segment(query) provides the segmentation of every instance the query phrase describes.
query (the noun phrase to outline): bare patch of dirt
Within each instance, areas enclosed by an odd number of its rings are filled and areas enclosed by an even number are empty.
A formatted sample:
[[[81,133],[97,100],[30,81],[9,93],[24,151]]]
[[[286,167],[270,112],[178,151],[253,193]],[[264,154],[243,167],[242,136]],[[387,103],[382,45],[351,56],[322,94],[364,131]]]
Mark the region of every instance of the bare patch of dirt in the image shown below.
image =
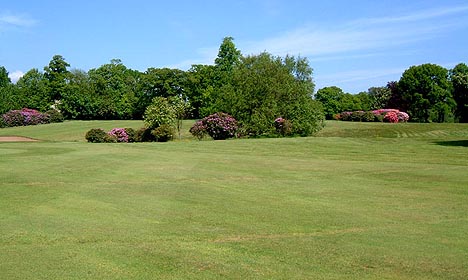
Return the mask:
[[[0,142],[37,142],[38,140],[30,138],[18,136],[0,136]]]

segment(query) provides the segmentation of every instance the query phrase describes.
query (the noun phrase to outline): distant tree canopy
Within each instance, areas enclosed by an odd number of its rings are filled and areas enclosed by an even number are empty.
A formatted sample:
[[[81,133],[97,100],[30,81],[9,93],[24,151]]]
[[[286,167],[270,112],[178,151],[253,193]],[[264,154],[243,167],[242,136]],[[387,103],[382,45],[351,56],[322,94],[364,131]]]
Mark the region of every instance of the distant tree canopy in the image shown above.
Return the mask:
[[[444,122],[453,120],[453,114],[456,104],[453,98],[451,90],[451,85],[448,78],[448,70],[440,66],[432,64],[424,64],[419,66],[413,66],[404,72],[398,84],[399,91],[404,103],[408,104],[408,112],[414,121],[423,122]]]
[[[322,88],[315,94],[315,99],[323,104],[327,119],[332,119],[333,115],[346,111],[385,109],[397,109],[409,113],[411,121],[420,122],[468,122],[468,66],[461,62],[450,71],[438,65],[432,64],[425,64],[411,67],[404,72],[400,80],[389,82],[386,87],[371,87],[368,91],[353,95],[345,93],[339,88],[335,86]]]
[[[401,79],[381,87],[371,87],[368,91],[355,94],[346,93],[335,85],[320,89],[314,94],[315,86],[312,79],[312,70],[306,58],[289,56],[277,57],[265,52],[257,55],[245,56],[236,48],[233,37],[225,37],[222,42],[213,65],[193,65],[188,71],[166,68],[149,68],[143,72],[129,69],[118,59],[113,59],[109,63],[88,71],[70,68],[70,64],[60,55],[55,55],[43,70],[31,69],[13,85],[9,79],[7,69],[0,66],[0,114],[25,107],[46,111],[53,106],[59,109],[67,119],[141,119],[155,97],[178,98],[190,112],[183,112],[183,116],[199,119],[219,111],[223,111],[235,117],[243,127],[243,133],[250,135],[267,135],[273,130],[272,121],[279,117],[287,119],[292,125],[295,134],[308,135],[319,129],[324,115],[328,119],[344,111],[369,110],[385,108],[393,108],[408,112],[412,121],[427,122],[444,122],[451,121],[468,122],[468,66],[462,62],[450,70],[434,64],[425,64],[411,67],[403,73]]]

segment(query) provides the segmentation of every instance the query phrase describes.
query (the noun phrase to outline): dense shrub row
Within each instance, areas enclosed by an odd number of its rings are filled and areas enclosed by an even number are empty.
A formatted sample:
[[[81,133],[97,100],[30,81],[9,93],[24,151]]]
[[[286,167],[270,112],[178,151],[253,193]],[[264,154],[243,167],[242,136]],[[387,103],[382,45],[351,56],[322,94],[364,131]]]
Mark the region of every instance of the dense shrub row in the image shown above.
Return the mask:
[[[407,122],[409,119],[409,115],[405,112],[400,111],[396,109],[377,109],[379,110],[367,111],[363,111],[343,112],[339,114],[334,115],[334,120],[351,121],[374,122],[391,122],[389,123]]]
[[[243,128],[234,117],[226,113],[218,112],[199,120],[191,127],[190,132],[193,136],[201,140],[207,135],[211,137],[215,140],[224,140],[229,138],[249,136],[241,132]],[[267,136],[273,137],[278,136],[282,137],[294,135],[293,125],[291,121],[281,117],[277,117],[270,125],[273,131],[273,132]]]
[[[108,132],[106,132],[102,129],[98,128],[92,129],[86,133],[85,138],[88,142],[93,143],[120,143],[143,142],[166,142],[172,140],[174,135],[174,129],[170,126],[166,125],[162,125],[154,129],[149,128],[145,127],[135,130],[131,128],[114,128]]]
[[[61,122],[63,122],[64,118],[60,112],[55,110],[50,110],[44,113],[38,111],[33,109],[24,108],[20,110],[11,110],[2,115],[0,119],[0,127],[8,127],[23,126],[43,124]]]

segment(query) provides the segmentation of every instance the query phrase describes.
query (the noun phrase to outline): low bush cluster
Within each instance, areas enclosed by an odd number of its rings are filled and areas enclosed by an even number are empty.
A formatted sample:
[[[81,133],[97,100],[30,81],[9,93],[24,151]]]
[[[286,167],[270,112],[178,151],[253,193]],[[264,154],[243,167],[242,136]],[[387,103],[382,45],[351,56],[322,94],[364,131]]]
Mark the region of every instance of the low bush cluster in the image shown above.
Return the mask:
[[[95,143],[115,143],[119,142],[126,143],[135,141],[135,133],[133,129],[129,128],[114,128],[110,131],[106,133],[103,129],[97,128],[89,130],[86,134],[85,137],[88,142]]]
[[[236,119],[228,114],[223,112],[219,112],[208,116],[198,121],[194,124],[190,130],[191,134],[201,140],[205,135],[209,135],[211,137],[215,140],[223,140],[236,137],[239,127]]]
[[[396,109],[377,109],[379,110],[367,111],[363,111],[343,112],[334,116],[334,119],[338,120],[347,121],[352,121],[373,122],[391,122],[389,123],[407,122],[409,119],[409,115],[405,112],[400,111]]]
[[[131,128],[114,128],[107,132],[102,129],[98,128],[91,129],[86,133],[85,138],[88,142],[93,143],[120,143],[143,142],[166,142],[172,140],[174,133],[174,129],[170,126],[166,125],[162,125],[154,129],[144,127],[138,130],[135,130]]]
[[[63,116],[59,111],[53,110],[48,111],[45,113],[32,109],[24,108],[20,110],[11,110],[2,115],[0,123],[0,127],[6,127],[25,126],[32,125],[45,124],[59,122],[63,122]]]

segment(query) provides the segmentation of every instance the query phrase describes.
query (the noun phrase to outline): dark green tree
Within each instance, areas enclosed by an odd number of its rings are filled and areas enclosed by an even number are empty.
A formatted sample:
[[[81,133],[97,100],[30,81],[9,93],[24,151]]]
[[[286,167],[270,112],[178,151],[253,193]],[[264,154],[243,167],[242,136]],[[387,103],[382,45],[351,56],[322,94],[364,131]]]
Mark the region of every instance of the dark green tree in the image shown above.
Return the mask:
[[[141,73],[127,68],[119,59],[114,59],[108,64],[103,65],[97,69],[93,69],[88,72],[91,85],[91,90],[94,92],[97,104],[96,118],[103,119],[130,119],[136,115],[137,92],[141,77]]]
[[[1,88],[5,87],[11,83],[11,81],[8,75],[8,73],[5,67],[1,66],[0,69],[0,88]]]
[[[50,104],[55,100],[60,100],[63,94],[67,91],[67,87],[69,72],[67,68],[70,66],[61,55],[54,55],[48,66],[44,67],[45,74],[44,72],[45,77],[48,81],[48,85],[50,98]]]
[[[323,112],[320,106],[313,101],[312,96],[314,85],[311,78],[312,70],[309,66],[305,67],[306,59],[289,57],[284,59],[267,53],[263,53],[259,55],[243,57],[238,66],[233,69],[232,83],[224,85],[221,89],[222,93],[215,101],[216,106],[221,111],[228,113],[236,118],[242,126],[245,134],[255,136],[275,134],[274,120],[279,117],[285,118],[292,123],[292,134],[305,136],[310,135],[320,129],[322,124]]]
[[[453,68],[450,72],[450,79],[452,83],[453,87],[453,96],[457,104],[456,111],[456,117],[459,122],[468,122],[468,67],[465,63],[460,63]]]
[[[220,46],[217,57],[215,60],[215,64],[213,68],[213,75],[211,83],[203,90],[203,103],[200,110],[202,116],[206,116],[217,112],[221,110],[219,101],[227,97],[223,95],[231,94],[229,92],[232,88],[234,72],[240,65],[242,56],[240,51],[236,47],[232,37],[225,37]]]
[[[336,86],[328,86],[330,87],[325,87],[317,91],[315,95],[315,100],[316,100],[322,103],[324,110],[326,119],[333,119],[333,116],[340,113],[344,111],[342,101],[344,94],[343,90]]]
[[[76,69],[71,69],[69,77],[69,89],[62,97],[59,107],[65,118],[70,119],[75,119],[88,120],[96,118],[96,114],[99,110],[99,104],[95,94],[92,90],[90,79],[88,73],[82,70]]]
[[[193,65],[187,73],[187,77],[186,94],[190,102],[193,109],[192,112],[192,117],[197,118],[201,118],[207,116],[211,113],[217,110],[211,106],[215,102],[212,99],[213,95],[211,94],[214,90],[215,84],[215,67],[212,65]]]
[[[142,77],[140,84],[140,89],[138,93],[137,114],[143,114],[145,110],[151,103],[154,97],[161,97],[168,98],[172,96],[177,96],[185,100],[187,99],[187,92],[188,74],[184,71],[178,69],[162,68],[149,68]]]
[[[36,69],[31,69],[22,76],[18,81],[16,85],[18,89],[18,92],[22,98],[24,98],[25,107],[39,110],[44,112],[50,109],[50,107],[53,103],[50,96],[49,91],[49,82],[43,73]]]
[[[241,52],[237,49],[234,43],[234,38],[230,37],[225,37],[221,45],[220,46],[218,54],[215,60],[215,65],[217,69],[222,73],[231,73],[235,67],[239,64],[241,56]]]
[[[417,66],[413,66],[404,72],[398,84],[398,87],[404,103],[408,104],[408,111],[413,121],[424,122],[444,122],[453,121],[453,114],[456,104],[452,96],[451,89],[451,84],[448,78],[448,70],[438,65],[432,64],[424,64]]]

